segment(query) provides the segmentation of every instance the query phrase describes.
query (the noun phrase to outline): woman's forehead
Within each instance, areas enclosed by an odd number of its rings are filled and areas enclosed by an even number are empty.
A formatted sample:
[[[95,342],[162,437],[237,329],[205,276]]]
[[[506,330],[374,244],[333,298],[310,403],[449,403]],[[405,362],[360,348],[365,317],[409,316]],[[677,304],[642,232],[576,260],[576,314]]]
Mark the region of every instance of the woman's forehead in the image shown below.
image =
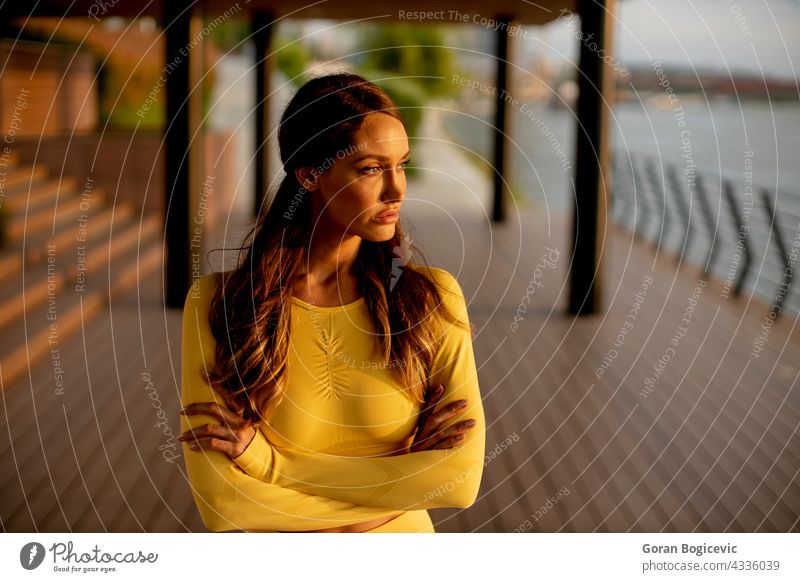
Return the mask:
[[[381,113],[368,114],[354,137],[358,146],[353,159],[359,159],[369,156],[379,158],[384,157],[388,159],[403,157],[409,150],[407,134],[401,121],[390,115]]]

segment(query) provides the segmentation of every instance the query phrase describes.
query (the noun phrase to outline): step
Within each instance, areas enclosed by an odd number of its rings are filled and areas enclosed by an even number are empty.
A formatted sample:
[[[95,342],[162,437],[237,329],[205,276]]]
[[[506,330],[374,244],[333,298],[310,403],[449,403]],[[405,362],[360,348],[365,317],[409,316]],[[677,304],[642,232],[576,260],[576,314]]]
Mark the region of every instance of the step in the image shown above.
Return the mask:
[[[57,249],[67,245],[72,241],[77,241],[79,223],[77,219],[74,223],[61,223],[54,236],[48,232],[41,232],[24,239],[24,243],[20,240],[12,242],[0,252],[0,283],[14,277],[21,276],[23,261],[26,265],[33,266],[46,260],[48,255],[48,245],[55,244]],[[87,234],[93,236],[92,233],[97,229],[103,230],[107,225],[110,213],[100,205],[91,209],[87,222]],[[123,219],[131,219],[132,210],[126,205],[119,208],[117,213]]]
[[[7,172],[4,185],[5,192],[7,198],[12,198],[17,197],[22,192],[27,193],[30,185],[46,179],[48,171],[46,166],[39,164],[19,167],[15,167]]]
[[[133,220],[130,207],[122,206],[113,215],[105,208],[95,215],[96,225],[87,241],[93,244],[88,251],[79,248],[77,243],[69,246],[67,256],[60,252],[58,262],[46,260],[37,266],[26,269],[24,293],[21,276],[18,283],[8,282],[0,290],[0,323],[4,327],[0,341],[0,384],[7,386],[27,372],[28,366],[50,355],[55,361],[58,357],[57,344],[65,341],[84,324],[93,318],[110,298],[120,297],[137,288],[141,278],[162,268],[163,260],[160,238],[162,227],[161,217],[156,215],[146,217],[141,223]],[[83,263],[78,263],[79,251],[83,253]],[[105,229],[97,222],[102,218]]]
[[[19,166],[19,156],[15,153],[9,153],[4,156],[5,160],[0,159],[0,169],[4,169],[7,173],[9,169],[15,168]]]
[[[0,337],[0,386],[8,385],[27,373],[28,367],[49,356],[54,360],[54,383],[58,356],[58,344],[65,341],[105,308],[109,299],[121,297],[137,288],[140,280],[163,267],[162,247],[160,243],[161,221],[159,216],[155,215],[145,219],[142,224],[128,222],[119,235],[113,235],[110,245],[106,242],[88,255],[90,279],[85,279],[80,289],[75,283],[78,272],[76,262],[72,260],[66,268],[66,277],[57,289],[49,286],[46,278],[47,262],[38,269],[36,279],[31,281],[29,292],[38,300],[35,306],[25,304],[21,314],[18,307],[15,317],[5,316],[9,323],[3,326],[3,333]]]
[[[60,226],[74,220],[81,215],[81,200],[73,195],[59,201],[58,207],[45,207],[27,215],[19,216],[9,221],[8,230],[8,237],[12,244],[24,238],[31,238],[42,232],[52,232],[53,227],[57,230]]]
[[[129,250],[134,249],[158,234],[162,228],[160,216],[150,215],[141,224],[128,222],[122,230],[115,230],[110,239],[99,245],[93,250],[86,254],[83,264],[86,271],[91,272],[101,268]],[[78,264],[75,260],[74,267],[69,273],[73,276],[78,276]]]
[[[22,277],[15,281],[9,281],[0,288],[0,328],[5,329],[18,319],[22,318],[24,314],[36,308],[47,300],[49,294],[57,294],[63,287],[67,279],[65,272],[56,268],[55,264],[44,264],[25,272],[24,287]]]
[[[70,284],[74,284],[78,269],[77,256],[78,242],[72,229],[64,229],[46,245],[30,247],[41,253],[41,262],[26,261],[23,285],[23,271],[19,267],[16,280],[11,280],[0,286],[0,326],[7,325],[29,309],[46,300],[48,287],[54,293],[69,279]],[[102,209],[89,219],[87,223],[84,247],[101,246],[107,243],[112,224],[118,228],[132,219],[133,210],[128,205],[122,205],[115,209]],[[47,259],[47,248],[60,249],[49,263]],[[69,249],[65,255],[64,248]]]
[[[53,245],[57,249],[76,249],[80,243],[85,248],[95,244],[101,244],[107,241],[112,229],[122,228],[125,224],[133,219],[133,211],[130,206],[121,204],[116,208],[95,208],[87,217],[82,232],[78,221],[75,225],[68,225],[60,230],[53,236],[47,236],[41,243],[37,242],[27,246],[25,256],[25,264],[34,264],[42,262],[46,259],[48,245]],[[78,240],[80,235],[82,240]]]
[[[114,234],[111,244],[106,243],[87,254],[84,262],[85,270],[81,273],[71,266],[68,275],[68,280],[76,282],[70,285],[72,289],[84,292],[91,291],[101,291],[104,296],[118,297],[133,288],[137,288],[137,281],[163,264],[163,254],[161,240],[162,230],[160,216],[150,216],[140,225],[136,223],[127,223],[124,231]]]
[[[77,190],[77,181],[72,178],[64,178],[60,180],[56,179],[39,182],[32,186],[28,192],[21,192],[16,195],[7,197],[5,204],[12,215],[21,215],[39,210],[47,206],[54,207],[59,196],[59,193],[72,196]]]
[[[163,254],[161,245],[157,242],[153,241],[149,245],[142,249],[137,249],[137,253],[136,258],[131,268],[124,269],[116,268],[114,276],[111,278],[112,282],[109,296],[112,299],[122,297],[125,293],[137,288],[140,282],[147,277],[155,273],[162,268],[163,262]]]
[[[15,249],[6,249],[0,257],[0,284],[17,275],[21,270],[23,262],[22,257],[22,253]]]
[[[38,307],[25,313],[22,319],[4,329],[0,342],[0,386],[10,385],[28,371],[28,366],[32,366],[48,356],[53,360],[53,386],[57,387],[59,344],[64,342],[81,327],[97,315],[106,303],[103,294],[98,291],[81,294],[75,293],[70,286],[65,286],[62,291],[53,296],[54,303]]]

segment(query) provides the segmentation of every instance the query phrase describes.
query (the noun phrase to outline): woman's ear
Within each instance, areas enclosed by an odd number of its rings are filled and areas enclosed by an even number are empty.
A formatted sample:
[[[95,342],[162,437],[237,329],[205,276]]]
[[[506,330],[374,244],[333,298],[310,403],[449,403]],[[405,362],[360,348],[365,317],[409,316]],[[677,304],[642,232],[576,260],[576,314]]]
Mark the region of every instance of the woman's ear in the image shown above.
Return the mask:
[[[295,176],[304,189],[308,191],[315,191],[318,187],[319,182],[317,178],[314,174],[313,168],[307,166],[295,169]]]

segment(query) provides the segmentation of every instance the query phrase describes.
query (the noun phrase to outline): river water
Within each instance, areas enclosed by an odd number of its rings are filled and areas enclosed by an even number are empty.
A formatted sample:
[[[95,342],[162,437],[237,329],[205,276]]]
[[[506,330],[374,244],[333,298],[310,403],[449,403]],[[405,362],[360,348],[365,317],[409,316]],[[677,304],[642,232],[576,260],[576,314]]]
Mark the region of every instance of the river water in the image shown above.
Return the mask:
[[[637,169],[636,212],[652,210],[652,216],[633,214],[631,192],[625,198],[617,188],[614,218],[632,228],[645,228],[647,237],[677,252],[683,247],[687,216],[691,216],[691,237],[685,256],[694,263],[705,264],[710,243],[716,239],[719,249],[710,270],[722,278],[738,275],[743,252],[727,199],[721,192],[725,181],[729,181],[736,213],[751,218],[747,241],[752,248],[752,271],[745,278],[745,287],[770,300],[780,285],[789,273],[782,260],[764,198],[765,194],[776,208],[776,225],[790,259],[797,259],[800,244],[800,103],[756,101],[740,103],[726,100],[705,101],[682,98],[677,104],[625,103],[616,106],[611,123],[614,154],[627,165],[632,158]],[[508,179],[517,204],[547,211],[572,209],[575,138],[577,123],[570,110],[523,105],[511,109],[511,174]],[[491,161],[492,118],[486,103],[479,106],[467,104],[445,114],[442,121],[449,134],[460,143]],[[685,187],[692,173],[701,175],[713,219],[707,221],[695,196],[679,195],[649,183],[641,165],[651,164],[660,180],[669,181],[661,171],[674,165]],[[784,308],[800,312],[800,279],[788,293]],[[616,177],[631,180],[626,171]],[[668,222],[665,230],[663,216],[666,211]]]

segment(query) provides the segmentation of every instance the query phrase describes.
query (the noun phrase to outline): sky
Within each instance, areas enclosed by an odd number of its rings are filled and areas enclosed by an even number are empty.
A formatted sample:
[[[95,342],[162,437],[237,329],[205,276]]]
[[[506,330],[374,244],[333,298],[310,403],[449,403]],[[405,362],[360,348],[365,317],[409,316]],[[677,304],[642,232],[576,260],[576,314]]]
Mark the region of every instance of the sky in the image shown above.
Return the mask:
[[[656,59],[669,66],[719,69],[758,74],[761,70],[768,77],[796,78],[800,72],[800,0],[622,0],[619,4],[615,53],[621,64],[631,66],[648,66]],[[555,57],[559,51],[572,61],[576,60],[578,45],[563,22],[555,22],[537,29],[537,34],[529,36],[527,50],[548,52]],[[551,48],[543,47],[546,42]]]

